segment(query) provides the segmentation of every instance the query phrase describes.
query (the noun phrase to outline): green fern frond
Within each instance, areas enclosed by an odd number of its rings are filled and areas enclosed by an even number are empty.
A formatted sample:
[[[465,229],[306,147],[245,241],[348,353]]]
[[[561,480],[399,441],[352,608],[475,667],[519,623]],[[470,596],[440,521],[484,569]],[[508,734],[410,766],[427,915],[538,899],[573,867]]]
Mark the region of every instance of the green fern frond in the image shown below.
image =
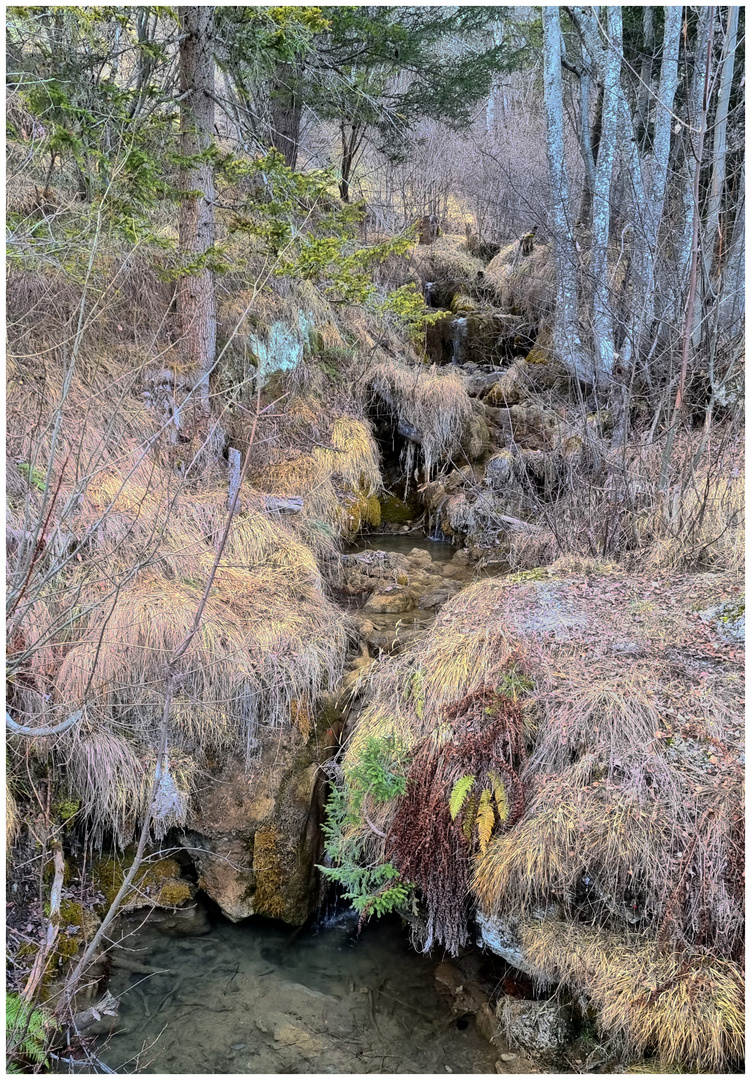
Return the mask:
[[[453,786],[449,801],[449,807],[452,821],[455,821],[463,806],[475,782],[475,777],[470,775],[466,775],[459,778]]]
[[[45,1048],[49,1029],[53,1021],[52,1015],[45,1009],[32,1006],[23,1001],[18,994],[11,993],[6,996],[6,1050],[9,1068],[11,1063],[21,1058],[40,1065],[46,1065]]]
[[[479,803],[479,799],[476,793],[472,793],[466,805],[463,816],[462,831],[468,843],[471,839],[472,831],[476,819]]]

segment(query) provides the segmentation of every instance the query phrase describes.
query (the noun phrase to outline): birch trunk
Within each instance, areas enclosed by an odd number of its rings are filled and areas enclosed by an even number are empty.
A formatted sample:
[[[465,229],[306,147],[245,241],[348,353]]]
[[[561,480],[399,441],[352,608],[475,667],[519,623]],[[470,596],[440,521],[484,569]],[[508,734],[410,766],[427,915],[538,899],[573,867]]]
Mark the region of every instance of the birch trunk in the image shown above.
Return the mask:
[[[592,380],[592,364],[583,352],[578,329],[577,264],[575,244],[569,218],[569,184],[564,155],[563,102],[561,60],[561,33],[558,7],[547,6],[543,8],[544,58],[544,92],[547,127],[547,149],[551,187],[551,215],[554,231],[554,243],[557,279],[557,297],[554,336],[554,350],[573,375],[585,381]]]
[[[209,149],[214,132],[214,62],[212,48],[214,7],[179,7],[178,13],[181,35],[179,61],[181,108],[181,150],[185,157],[195,158]],[[204,267],[183,277],[178,291],[177,306],[181,337],[181,361],[198,376],[196,389],[199,413],[206,418],[210,414],[209,375],[215,361],[216,349],[216,299],[212,270]],[[179,241],[181,253],[188,260],[199,259],[213,247],[215,239],[213,170],[210,161],[205,160],[187,165],[181,173],[182,197],[179,220]]]
[[[611,183],[617,139],[620,70],[622,58],[622,31],[621,8],[610,5],[607,9],[608,45],[604,55],[604,80],[602,124],[595,175],[592,233],[592,258],[595,362],[597,378],[610,380],[615,363],[615,353],[613,323],[613,307],[609,293],[608,272],[608,259]]]
[[[678,84],[678,64],[682,10],[680,6],[666,8],[659,90],[655,106],[653,151],[645,161],[646,182],[642,207],[634,207],[641,219],[640,235],[634,236],[632,269],[634,283],[630,325],[621,351],[624,367],[628,367],[643,351],[645,336],[651,329],[655,313],[656,265],[659,231],[665,205],[673,119],[672,113]]]
[[[714,129],[713,166],[711,188],[708,201],[706,223],[707,246],[705,256],[708,263],[708,277],[712,271],[713,255],[718,246],[720,214],[725,181],[727,142],[727,131],[728,111],[733,77],[738,25],[738,7],[730,7],[728,14],[728,23],[723,52],[721,77]],[[721,252],[719,252],[716,273],[720,271],[719,260]]]

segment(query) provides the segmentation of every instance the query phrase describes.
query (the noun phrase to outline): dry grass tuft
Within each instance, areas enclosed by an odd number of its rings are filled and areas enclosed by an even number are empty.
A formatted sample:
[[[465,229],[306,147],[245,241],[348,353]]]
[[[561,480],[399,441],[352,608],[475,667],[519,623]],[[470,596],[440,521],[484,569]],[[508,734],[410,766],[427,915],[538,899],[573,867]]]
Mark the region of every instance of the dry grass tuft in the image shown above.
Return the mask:
[[[531,323],[550,323],[555,307],[555,266],[552,248],[548,245],[536,242],[531,254],[525,256],[520,253],[519,241],[515,240],[500,251],[485,268],[485,275],[497,291],[499,308],[523,316]]]
[[[416,430],[422,439],[420,448],[425,470],[425,481],[429,480],[432,469],[440,460],[458,453],[463,433],[472,418],[472,405],[461,379],[453,372],[439,372],[434,368],[427,369],[423,367],[410,368],[396,361],[384,360],[375,366],[368,378],[368,390],[377,407],[387,409],[399,420]]]
[[[598,1024],[605,1036],[623,1045],[628,1053],[656,1052],[663,1066],[680,1066],[700,1072],[715,1073],[738,1067],[744,1052],[744,998],[742,970],[735,963],[699,953],[677,953],[637,936],[623,936],[575,925],[547,920],[525,926],[521,934],[529,958],[549,979],[563,982],[583,993],[598,1010]]]
[[[429,245],[416,245],[411,258],[411,262],[423,281],[450,281],[454,288],[475,283],[478,271],[484,270],[484,264],[478,259],[471,255],[467,248],[466,237],[459,234],[444,234]]]

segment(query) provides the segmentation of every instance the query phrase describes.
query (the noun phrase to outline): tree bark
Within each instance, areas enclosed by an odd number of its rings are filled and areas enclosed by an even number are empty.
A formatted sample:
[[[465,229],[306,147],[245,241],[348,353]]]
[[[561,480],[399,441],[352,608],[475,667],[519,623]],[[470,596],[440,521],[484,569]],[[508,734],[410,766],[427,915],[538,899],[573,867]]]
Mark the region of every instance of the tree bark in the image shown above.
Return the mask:
[[[561,34],[558,6],[545,6],[543,11],[544,55],[544,91],[547,127],[547,149],[551,187],[551,216],[553,224],[557,283],[557,297],[554,336],[554,350],[573,375],[585,381],[592,380],[592,366],[582,349],[578,326],[577,280],[577,260],[575,243],[569,219],[569,184],[564,155],[563,98],[561,63]]]
[[[738,6],[728,9],[728,23],[722,60],[722,72],[714,127],[713,164],[711,188],[708,200],[706,220],[706,229],[707,245],[706,254],[708,277],[712,274],[713,255],[718,248],[720,214],[725,181],[727,142],[727,127],[729,104],[733,77],[738,25]],[[716,273],[720,270],[718,257]]]
[[[278,64],[270,97],[271,125],[271,144],[283,154],[286,165],[291,169],[295,169],[298,155],[302,106],[302,101],[298,92],[299,68],[294,63],[284,62]]]
[[[613,307],[609,293],[608,274],[608,259],[611,181],[615,156],[618,121],[620,71],[622,59],[622,32],[621,9],[611,5],[607,9],[608,45],[604,56],[602,126],[595,176],[592,235],[592,260],[595,358],[598,379],[610,380],[615,362],[615,352],[613,322]]]
[[[195,373],[199,414],[207,418],[210,410],[209,377],[216,355],[216,301],[213,274],[208,267],[200,265],[200,261],[214,245],[215,237],[213,168],[209,160],[194,161],[181,172],[182,199],[179,220],[179,241],[181,253],[187,261],[199,260],[199,266],[183,278],[178,291],[177,306],[181,337],[181,362]],[[181,152],[186,157],[195,158],[209,150],[214,132],[214,62],[212,48],[214,6],[177,8],[181,34],[179,64],[181,107]]]
[[[654,123],[653,152],[643,160],[647,177],[642,205],[635,205],[635,220],[639,222],[641,235],[634,236],[633,243],[632,272],[634,284],[629,324],[621,352],[624,367],[628,367],[641,355],[645,334],[651,329],[655,310],[655,267],[658,251],[658,240],[667,191],[667,180],[673,120],[672,114],[678,82],[678,61],[682,15],[682,8],[673,6],[666,8],[660,81]]]

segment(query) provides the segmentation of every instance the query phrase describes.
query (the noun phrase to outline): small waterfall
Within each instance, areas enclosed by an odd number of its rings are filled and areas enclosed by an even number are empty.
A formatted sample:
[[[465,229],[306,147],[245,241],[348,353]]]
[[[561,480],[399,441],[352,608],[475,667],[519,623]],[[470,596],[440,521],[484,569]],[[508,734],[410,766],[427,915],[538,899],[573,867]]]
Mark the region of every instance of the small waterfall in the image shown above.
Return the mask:
[[[460,317],[452,320],[452,365],[460,365],[464,359],[464,345],[467,334],[467,317]]]
[[[425,282],[423,287],[424,301],[427,307],[433,307],[433,293],[435,282]]]

